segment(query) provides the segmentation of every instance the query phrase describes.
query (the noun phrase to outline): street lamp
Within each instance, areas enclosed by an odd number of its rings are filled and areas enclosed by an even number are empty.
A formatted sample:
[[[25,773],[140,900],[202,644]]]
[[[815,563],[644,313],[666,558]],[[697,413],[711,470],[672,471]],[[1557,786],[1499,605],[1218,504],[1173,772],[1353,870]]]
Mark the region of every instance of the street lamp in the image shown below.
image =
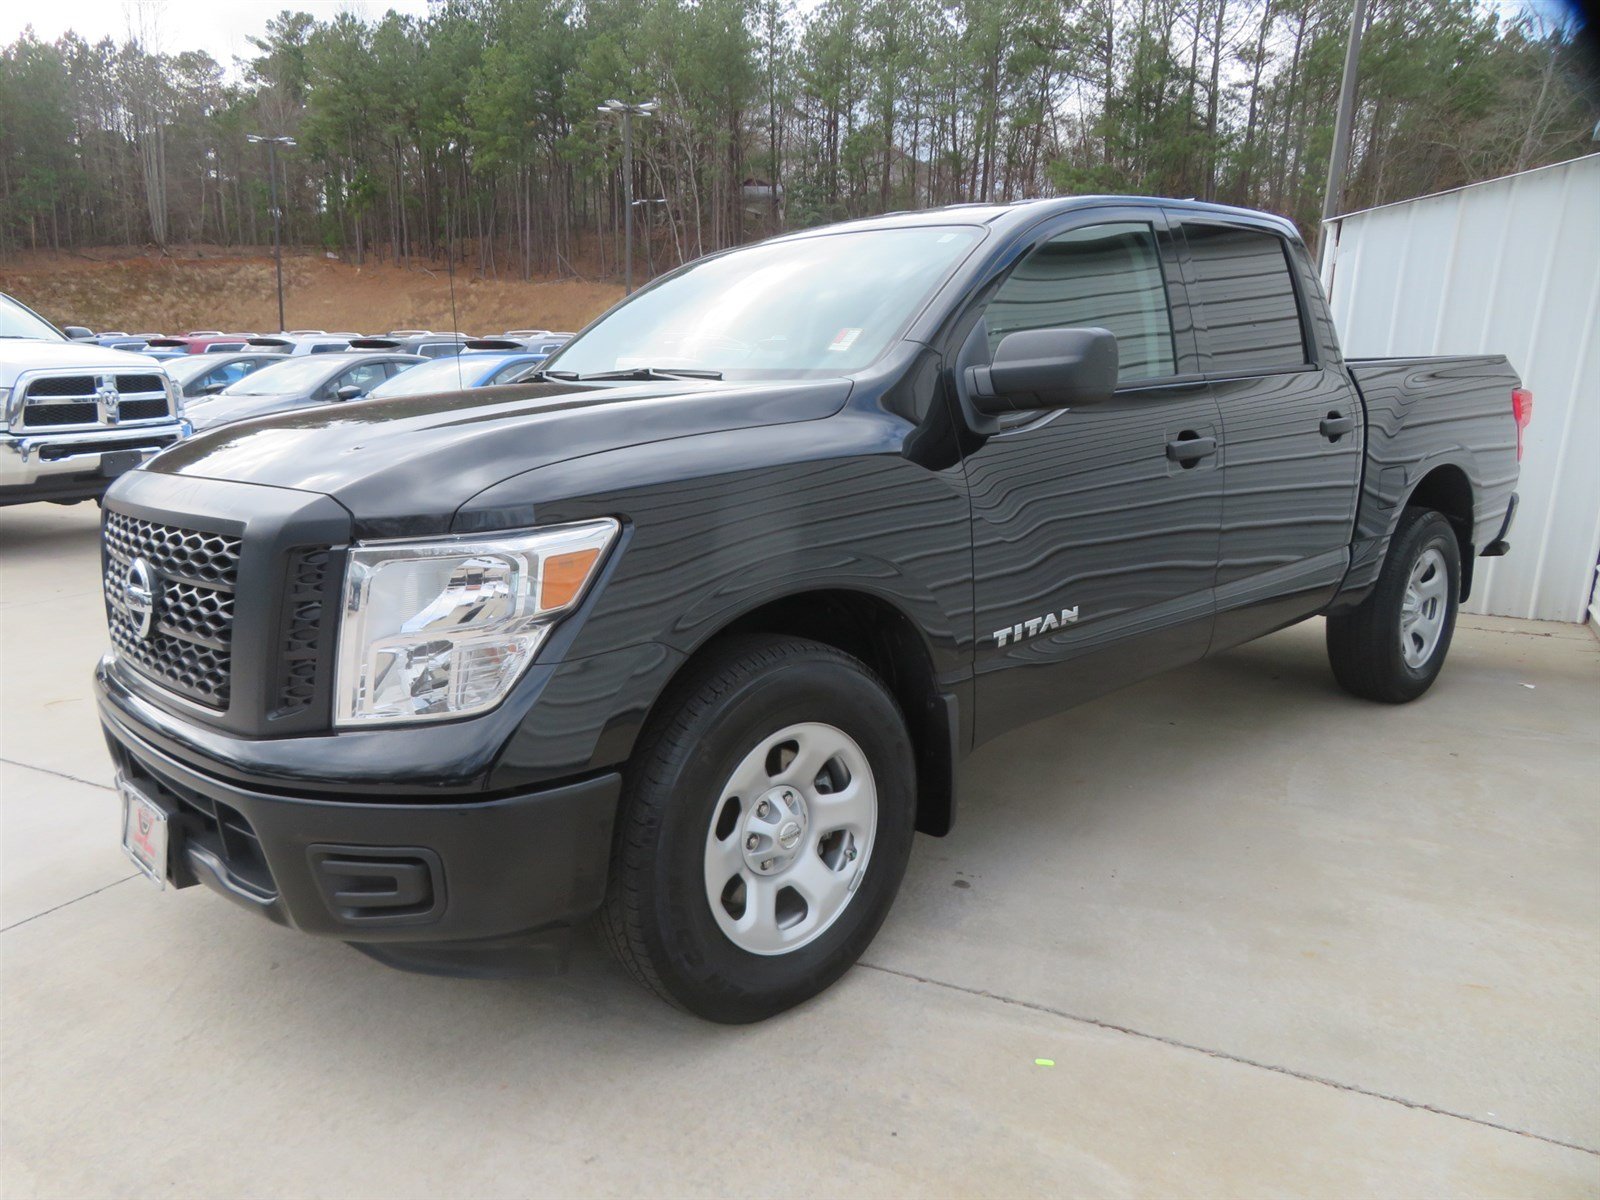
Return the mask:
[[[257,134],[247,134],[246,139],[251,144],[267,144],[269,156],[269,181],[270,199],[273,221],[274,251],[280,332],[286,328],[281,253],[280,216],[276,184],[276,155],[278,147],[291,148],[296,145],[295,139],[287,136],[270,137]]]
[[[631,169],[631,118],[636,117],[649,117],[659,109],[659,102],[654,100],[635,104],[628,104],[611,98],[597,108],[597,112],[621,117],[624,149],[623,171],[625,195],[625,293],[632,292],[633,240],[633,203]]]

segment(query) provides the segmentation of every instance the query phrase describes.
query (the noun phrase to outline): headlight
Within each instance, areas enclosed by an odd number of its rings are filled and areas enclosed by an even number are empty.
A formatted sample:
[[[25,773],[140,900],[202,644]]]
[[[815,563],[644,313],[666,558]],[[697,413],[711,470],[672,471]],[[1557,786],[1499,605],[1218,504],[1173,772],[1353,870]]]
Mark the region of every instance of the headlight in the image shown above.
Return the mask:
[[[498,704],[523,673],[556,619],[578,603],[620,527],[617,520],[605,519],[489,539],[459,538],[357,545],[349,554],[341,621],[336,688],[336,725],[352,726],[445,719],[483,712]]]

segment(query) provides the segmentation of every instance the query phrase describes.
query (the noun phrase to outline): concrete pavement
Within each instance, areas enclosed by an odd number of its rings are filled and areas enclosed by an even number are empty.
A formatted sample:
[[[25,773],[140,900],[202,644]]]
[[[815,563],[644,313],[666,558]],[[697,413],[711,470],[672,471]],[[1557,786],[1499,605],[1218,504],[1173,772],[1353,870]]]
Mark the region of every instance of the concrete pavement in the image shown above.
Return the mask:
[[[7,1196],[549,1194],[1395,1195],[1576,1196],[1600,1193],[1600,642],[1582,629],[1466,618],[1435,691],[1403,709],[1362,704],[1333,688],[1315,622],[1032,727],[985,747],[962,769],[962,818],[950,839],[919,838],[901,900],[862,965],[818,1001],[757,1027],[727,1030],[682,1017],[636,989],[589,939],[566,977],[530,982],[455,981],[396,974],[348,950],[253,920],[203,889],[161,893],[133,873],[115,845],[116,807],[87,681],[103,637],[93,506],[0,509],[0,1190]]]

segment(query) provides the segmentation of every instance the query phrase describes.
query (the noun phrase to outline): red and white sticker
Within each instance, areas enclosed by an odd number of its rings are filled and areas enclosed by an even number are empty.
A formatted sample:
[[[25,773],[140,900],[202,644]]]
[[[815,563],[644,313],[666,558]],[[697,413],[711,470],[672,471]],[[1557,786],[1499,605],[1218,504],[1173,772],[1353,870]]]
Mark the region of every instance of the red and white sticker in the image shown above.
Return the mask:
[[[863,331],[860,327],[847,327],[841,329],[827,347],[829,352],[842,352],[848,350],[854,343]]]

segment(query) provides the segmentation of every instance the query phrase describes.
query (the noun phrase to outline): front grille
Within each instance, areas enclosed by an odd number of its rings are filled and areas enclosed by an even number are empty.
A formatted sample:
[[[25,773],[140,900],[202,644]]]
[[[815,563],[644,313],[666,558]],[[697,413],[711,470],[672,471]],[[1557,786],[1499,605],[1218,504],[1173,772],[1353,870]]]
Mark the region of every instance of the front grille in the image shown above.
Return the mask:
[[[236,538],[155,523],[108,510],[103,517],[103,580],[110,637],[119,654],[152,679],[187,698],[219,710],[227,709],[230,691],[234,600],[241,542]],[[129,608],[125,592],[133,559],[142,558],[154,574],[154,615],[148,636],[139,634],[140,620]]]
[[[25,425],[32,428],[56,426],[98,423],[98,406],[93,402],[65,401],[57,403],[27,405],[25,412],[26,416]]]
[[[159,418],[167,415],[167,402],[164,396],[160,398],[138,399],[122,399],[119,407],[120,419],[124,421],[132,421]]]
[[[91,375],[72,375],[41,378],[31,383],[28,388],[28,395],[34,397],[64,397],[93,396],[98,386],[96,377]]]
[[[37,378],[27,383],[20,399],[23,428],[32,430],[118,424],[166,418],[170,412],[164,376],[152,373],[126,373],[113,376],[77,375],[56,375]],[[107,383],[116,394],[116,406],[102,414],[100,395],[101,383]]]
[[[283,615],[279,676],[275,717],[305,710],[314,701],[318,670],[318,645],[323,621],[323,602],[330,552],[328,547],[301,548],[290,557]]]

